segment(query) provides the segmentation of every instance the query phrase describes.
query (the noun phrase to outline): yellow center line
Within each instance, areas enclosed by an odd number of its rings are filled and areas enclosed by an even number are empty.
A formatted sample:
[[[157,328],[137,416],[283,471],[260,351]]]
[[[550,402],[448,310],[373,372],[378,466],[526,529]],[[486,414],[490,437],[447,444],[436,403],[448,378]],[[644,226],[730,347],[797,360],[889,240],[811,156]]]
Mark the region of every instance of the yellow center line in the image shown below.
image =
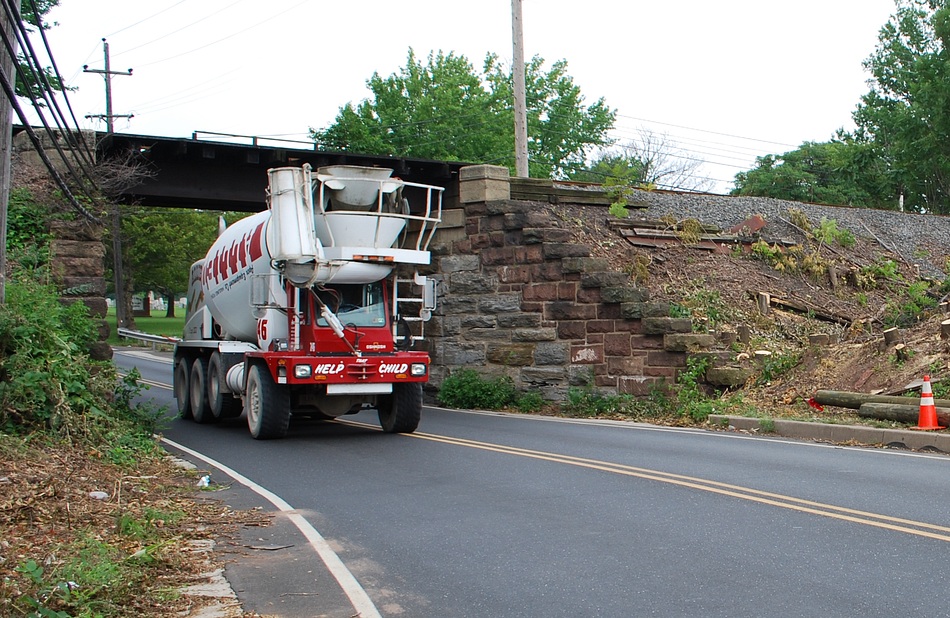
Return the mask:
[[[569,465],[665,483],[801,512],[943,541],[950,542],[950,527],[863,511],[794,497],[716,481],[616,463],[459,438],[416,432],[404,436],[430,441]],[[346,420],[342,423],[379,430],[375,425]]]

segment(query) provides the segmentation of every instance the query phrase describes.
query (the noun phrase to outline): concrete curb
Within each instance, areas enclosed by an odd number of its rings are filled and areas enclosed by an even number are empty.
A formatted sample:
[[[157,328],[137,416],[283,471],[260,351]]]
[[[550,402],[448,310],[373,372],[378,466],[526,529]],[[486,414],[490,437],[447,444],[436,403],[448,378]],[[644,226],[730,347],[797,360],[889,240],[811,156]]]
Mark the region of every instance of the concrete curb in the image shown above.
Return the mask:
[[[710,415],[708,421],[712,426],[727,427],[741,431],[753,431],[759,433],[798,439],[838,443],[853,443],[871,446],[885,446],[950,453],[950,433],[899,429],[888,429],[860,426],[817,423],[776,419],[743,417],[722,415]],[[763,429],[763,421],[768,429]]]

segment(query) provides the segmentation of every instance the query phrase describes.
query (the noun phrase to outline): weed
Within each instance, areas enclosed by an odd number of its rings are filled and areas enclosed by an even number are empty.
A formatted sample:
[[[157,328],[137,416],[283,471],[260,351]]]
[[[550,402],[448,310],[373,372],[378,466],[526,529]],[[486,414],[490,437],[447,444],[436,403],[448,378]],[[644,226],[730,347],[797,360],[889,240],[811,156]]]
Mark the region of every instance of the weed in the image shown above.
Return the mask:
[[[545,401],[539,392],[535,391],[529,391],[522,394],[516,398],[515,406],[520,412],[527,413],[532,413],[540,411],[544,407]]]
[[[612,215],[619,218],[625,218],[629,216],[629,211],[626,206],[625,202],[615,201],[610,206],[608,212]]]
[[[472,369],[464,369],[449,376],[443,381],[438,396],[439,402],[448,407],[466,409],[483,409],[496,410],[501,409],[515,402],[517,396],[517,392],[510,377],[506,376],[496,377],[484,377]]]
[[[801,352],[794,352],[796,353],[774,354],[766,358],[763,364],[760,376],[758,380],[758,384],[766,384],[787,373],[801,363]]]
[[[776,427],[774,419],[770,418],[761,418],[759,421],[759,427],[762,432],[767,433],[775,433]]]

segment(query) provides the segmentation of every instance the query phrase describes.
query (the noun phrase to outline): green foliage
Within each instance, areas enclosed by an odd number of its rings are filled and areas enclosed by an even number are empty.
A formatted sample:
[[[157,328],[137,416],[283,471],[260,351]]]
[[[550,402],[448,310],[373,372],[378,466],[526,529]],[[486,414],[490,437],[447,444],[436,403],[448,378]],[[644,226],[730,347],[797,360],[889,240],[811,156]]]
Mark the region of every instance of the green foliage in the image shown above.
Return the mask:
[[[773,433],[776,431],[776,427],[774,419],[768,418],[761,418],[759,421],[759,427],[762,432],[767,433]]]
[[[903,279],[900,273],[898,264],[892,260],[888,259],[879,259],[872,265],[863,267],[858,271],[857,280],[859,287],[866,289],[872,289],[878,287],[881,283],[896,282]]]
[[[886,169],[892,196],[903,195],[905,209],[940,214],[950,213],[950,153],[946,148],[950,135],[950,54],[950,12],[944,3],[931,0],[896,0],[896,11],[880,31],[877,47],[863,65],[871,74],[870,87],[853,114],[857,139],[867,145]]]
[[[122,217],[123,251],[126,256],[135,291],[155,291],[172,301],[187,291],[191,265],[199,259],[203,258],[217,237],[219,213],[181,209],[143,209],[124,212]],[[246,213],[225,213],[229,222],[245,217]]]
[[[487,55],[481,72],[476,71],[466,57],[432,52],[424,64],[410,47],[406,64],[400,71],[385,78],[376,73],[366,83],[373,96],[356,105],[347,102],[329,127],[310,130],[311,136],[321,149],[443,160],[503,164],[514,170],[514,146],[511,72],[492,54]],[[546,73],[543,59],[536,56],[526,63],[525,72],[530,176],[563,178],[582,168],[588,149],[608,142],[607,133],[613,126],[615,114],[602,99],[586,106],[581,92],[567,73],[567,61],[556,61]]]
[[[106,618],[125,616],[134,603],[131,596],[150,579],[160,574],[161,560],[154,550],[162,545],[148,546],[135,554],[151,558],[146,561],[131,556],[125,557],[117,547],[87,532],[74,542],[60,548],[61,559],[45,568],[32,559],[23,561],[15,570],[23,579],[22,588],[26,588],[19,598],[13,599],[14,607],[23,613],[17,615],[53,618],[87,617]],[[154,571],[147,566],[153,562],[160,570]],[[128,536],[126,530],[120,529],[119,533]]]
[[[792,353],[776,354],[766,357],[763,363],[760,375],[756,382],[761,385],[766,384],[786,374],[797,366],[801,364],[802,357],[800,352],[790,352]]]
[[[484,377],[473,369],[464,369],[444,378],[438,396],[440,403],[448,407],[464,409],[479,409],[496,410],[501,409],[515,402],[517,398],[517,392],[511,379],[507,376],[495,377]]]
[[[540,411],[544,408],[545,402],[540,393],[536,391],[531,391],[520,394],[517,398],[515,406],[521,413],[535,413]]]
[[[888,303],[884,319],[887,326],[909,327],[915,325],[920,319],[924,312],[937,306],[937,300],[928,294],[930,283],[922,280],[912,283],[902,290],[900,297]]]
[[[836,220],[829,220],[823,217],[820,222],[819,227],[813,231],[814,237],[820,242],[826,245],[830,245],[835,243],[842,247],[849,248],[854,246],[855,242],[854,235],[848,230],[838,228]]]
[[[118,453],[154,448],[150,436],[161,413],[134,404],[136,374],[130,374],[118,388],[114,367],[109,363],[92,363],[86,353],[87,346],[95,339],[96,328],[84,305],[76,303],[67,306],[59,302],[56,291],[24,276],[8,281],[6,305],[0,306],[0,429],[13,433],[49,431],[65,438],[93,445],[107,444]]]
[[[608,210],[609,214],[618,218],[625,218],[629,216],[629,211],[626,207],[625,201],[614,201],[610,206]]]
[[[715,401],[707,396],[700,386],[700,382],[709,365],[709,359],[705,357],[689,357],[687,361],[687,368],[679,374],[677,381],[676,401],[679,414],[698,422],[703,422],[716,411]]]
[[[756,168],[736,175],[733,195],[770,197],[794,201],[881,208],[896,208],[894,188],[890,182],[886,166],[872,146],[840,132],[834,140],[825,143],[805,142],[798,149],[779,155],[768,155],[756,158]]]
[[[573,416],[582,417],[594,417],[624,415],[629,415],[633,409],[634,401],[630,395],[621,394],[617,395],[604,393],[595,389],[591,382],[582,387],[570,387],[567,394],[567,398],[562,407],[564,411]]]

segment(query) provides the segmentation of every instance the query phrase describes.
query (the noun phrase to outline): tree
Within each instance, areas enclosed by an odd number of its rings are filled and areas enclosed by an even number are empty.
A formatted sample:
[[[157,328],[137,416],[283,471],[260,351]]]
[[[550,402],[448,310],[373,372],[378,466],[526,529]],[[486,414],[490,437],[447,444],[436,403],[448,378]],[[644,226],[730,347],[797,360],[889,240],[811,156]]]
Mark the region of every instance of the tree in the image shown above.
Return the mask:
[[[385,79],[376,73],[366,82],[373,98],[343,106],[332,124],[322,129],[310,129],[311,136],[321,149],[444,160],[500,164],[514,168],[513,110],[511,72],[491,53],[486,57],[483,71],[479,74],[464,56],[431,52],[425,65],[410,48],[405,67]],[[590,106],[584,106],[584,97],[567,72],[567,63],[563,60],[554,63],[548,73],[543,71],[544,60],[536,56],[526,65],[526,93],[528,117],[530,171],[532,176],[563,177],[581,167],[589,148],[609,143],[605,134],[613,125],[615,114],[601,98]]]
[[[870,91],[863,97],[853,116],[858,129],[854,139],[870,144],[886,166],[897,192],[903,195],[907,209],[950,214],[950,9],[938,0],[896,0],[896,12],[881,30],[876,50],[864,63],[872,75]]]
[[[666,134],[657,134],[646,129],[640,129],[638,137],[622,146],[602,150],[590,167],[571,176],[572,180],[598,182],[602,184],[668,188],[676,190],[697,191],[708,191],[713,185],[712,180],[696,175],[703,161],[683,150]]]
[[[893,184],[888,181],[890,177],[873,144],[856,140],[845,132],[840,132],[835,140],[823,143],[805,142],[798,149],[779,155],[758,156],[755,169],[737,174],[732,195],[761,196],[797,201],[879,208],[897,208]]]
[[[162,295],[167,304],[166,317],[175,317],[175,298],[187,291],[191,266],[196,261],[203,258],[216,237],[218,229],[218,216],[223,213],[178,209],[141,209],[125,213],[122,220],[123,247],[129,266],[128,271],[132,289],[140,291],[155,291]],[[227,213],[231,221],[244,214]]]
[[[55,72],[51,67],[39,67],[29,63],[23,49],[18,51],[17,60],[18,68],[16,77],[15,90],[17,95],[22,97],[33,98],[40,107],[46,107],[43,98],[39,93],[44,90],[44,84],[48,83],[53,90],[60,91],[67,89]],[[28,32],[34,32],[38,30],[49,30],[52,26],[43,20],[51,9],[59,5],[59,0],[21,0],[20,15]],[[42,75],[33,71],[42,71]]]

